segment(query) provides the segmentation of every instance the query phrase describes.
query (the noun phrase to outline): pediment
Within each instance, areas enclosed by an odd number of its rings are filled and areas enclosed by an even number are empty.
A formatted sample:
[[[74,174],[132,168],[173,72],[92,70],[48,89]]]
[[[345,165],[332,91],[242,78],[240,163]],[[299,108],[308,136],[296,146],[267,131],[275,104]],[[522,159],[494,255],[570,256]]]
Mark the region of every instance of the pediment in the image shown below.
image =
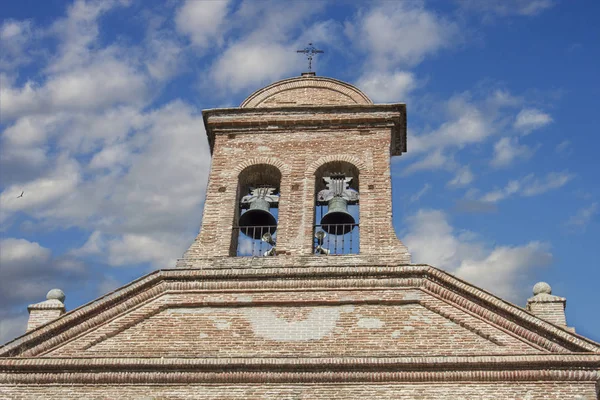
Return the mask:
[[[98,300],[64,315],[55,321],[30,332],[0,348],[0,357],[230,357],[234,358],[305,357],[374,357],[495,355],[600,352],[598,344],[539,319],[523,310],[429,266],[401,266],[397,267],[355,267],[240,270],[236,271],[179,269],[157,271]]]

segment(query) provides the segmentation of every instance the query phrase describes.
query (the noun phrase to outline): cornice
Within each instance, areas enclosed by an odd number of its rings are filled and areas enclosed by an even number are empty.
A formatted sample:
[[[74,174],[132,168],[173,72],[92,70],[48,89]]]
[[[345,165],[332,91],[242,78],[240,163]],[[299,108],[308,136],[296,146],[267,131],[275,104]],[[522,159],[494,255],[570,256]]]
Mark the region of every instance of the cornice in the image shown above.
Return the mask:
[[[360,128],[361,129],[389,127],[392,132],[391,155],[399,155],[406,150],[406,105],[402,103],[396,104],[360,105],[326,106],[301,106],[290,108],[281,107],[273,108],[227,108],[203,110],[202,115],[212,155],[216,135],[234,133],[238,134],[251,133],[278,133],[295,129],[309,130],[346,129]]]
[[[581,381],[594,382],[599,379],[600,355],[566,355],[437,357],[357,358],[226,358],[210,359],[188,358],[40,358],[26,359],[18,358],[0,359],[0,384],[57,384],[174,383],[239,383],[284,382],[288,383],[347,382],[437,382],[465,381],[476,382],[518,381]]]

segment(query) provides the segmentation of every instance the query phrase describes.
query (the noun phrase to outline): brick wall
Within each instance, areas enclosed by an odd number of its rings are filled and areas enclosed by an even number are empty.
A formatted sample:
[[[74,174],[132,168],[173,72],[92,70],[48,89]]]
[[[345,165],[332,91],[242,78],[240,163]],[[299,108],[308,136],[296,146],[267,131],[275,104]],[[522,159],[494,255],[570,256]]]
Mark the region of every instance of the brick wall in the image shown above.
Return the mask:
[[[290,292],[260,292],[168,294],[140,307],[133,312],[55,350],[47,355],[59,357],[79,356],[88,357],[305,357],[370,357],[496,354],[539,354],[543,351],[503,331],[416,289],[406,290],[361,290]]]
[[[230,385],[119,385],[90,385],[16,386],[8,385],[0,386],[0,399],[46,399],[50,400],[79,399],[142,399],[146,400],[187,399],[278,399],[311,400],[326,399],[381,399],[414,400],[444,399],[459,400],[593,400],[597,398],[594,383],[586,382],[537,382],[495,383],[489,384],[462,382],[458,383],[436,383],[414,384],[306,384],[302,385],[286,384]]]

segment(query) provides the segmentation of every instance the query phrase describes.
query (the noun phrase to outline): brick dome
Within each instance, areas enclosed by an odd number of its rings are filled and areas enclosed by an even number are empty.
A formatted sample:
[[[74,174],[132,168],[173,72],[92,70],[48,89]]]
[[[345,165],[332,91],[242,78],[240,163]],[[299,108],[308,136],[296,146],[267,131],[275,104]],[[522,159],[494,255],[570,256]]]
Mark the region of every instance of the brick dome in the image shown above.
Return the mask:
[[[245,99],[240,108],[285,107],[305,106],[366,105],[372,105],[373,103],[364,93],[355,87],[347,83],[335,79],[315,76],[307,73],[299,77],[291,78],[279,81],[258,90]]]

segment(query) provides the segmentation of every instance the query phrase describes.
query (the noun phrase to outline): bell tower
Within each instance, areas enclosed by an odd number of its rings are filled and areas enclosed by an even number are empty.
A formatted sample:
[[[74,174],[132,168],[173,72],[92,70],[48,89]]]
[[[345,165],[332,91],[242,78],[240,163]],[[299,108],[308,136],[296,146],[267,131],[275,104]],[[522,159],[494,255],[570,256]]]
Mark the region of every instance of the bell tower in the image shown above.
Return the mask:
[[[212,160],[201,231],[178,265],[189,268],[264,266],[361,265],[390,263],[401,264],[410,263],[410,255],[402,242],[396,237],[392,224],[390,160],[406,151],[406,104],[375,104],[355,86],[330,78],[318,77],[313,73],[305,73],[298,77],[279,81],[254,92],[237,108],[209,109],[202,113],[212,156]]]

